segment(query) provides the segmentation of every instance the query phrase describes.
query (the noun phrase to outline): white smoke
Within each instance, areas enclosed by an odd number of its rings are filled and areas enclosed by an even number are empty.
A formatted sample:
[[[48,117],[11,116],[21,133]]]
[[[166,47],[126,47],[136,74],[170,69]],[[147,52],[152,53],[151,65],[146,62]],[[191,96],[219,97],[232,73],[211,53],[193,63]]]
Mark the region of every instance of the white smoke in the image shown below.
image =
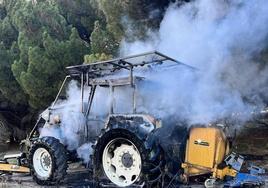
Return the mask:
[[[260,95],[267,95],[267,76],[268,71],[266,67],[261,67],[260,63],[256,62],[255,58],[264,48],[267,42],[268,30],[268,0],[247,1],[237,0],[230,1],[224,0],[198,0],[178,6],[176,3],[170,5],[166,12],[158,32],[148,31],[149,38],[145,41],[138,41],[131,43],[123,41],[121,45],[121,56],[140,53],[152,50],[156,50],[200,69],[194,72],[182,66],[166,69],[160,69],[153,72],[149,70],[137,71],[135,75],[147,78],[138,85],[137,102],[137,112],[150,114],[158,118],[175,120],[184,119],[190,123],[210,123],[219,119],[231,117],[233,113],[242,112],[241,120],[247,120],[250,116],[250,112],[262,108],[264,104]],[[41,136],[53,136],[57,138],[71,150],[76,150],[79,157],[88,162],[91,151],[91,144],[80,138],[85,132],[86,119],[81,112],[80,90],[74,82],[69,85],[67,100],[56,106],[63,106],[54,112],[60,114],[61,120],[61,126],[44,127],[41,131]],[[99,87],[96,91],[92,108],[91,115],[102,117],[107,117],[110,102],[109,89]],[[129,113],[132,105],[130,91],[124,88],[117,88],[115,92],[115,113]],[[95,129],[93,122],[89,133],[93,133]],[[95,125],[95,126],[104,125],[105,121]]]
[[[149,38],[145,41],[137,41],[132,43],[122,42],[121,47],[121,56],[139,53],[150,50],[157,50],[188,64],[192,65],[200,69],[197,80],[192,74],[186,73],[183,69],[175,70],[166,74],[157,74],[153,80],[163,84],[165,87],[165,91],[158,89],[152,92],[151,98],[167,99],[157,104],[158,108],[166,109],[165,115],[171,115],[175,112],[182,115],[192,123],[207,123],[219,119],[229,117],[235,112],[244,113],[239,117],[244,120],[250,117],[249,114],[256,109],[261,109],[264,105],[260,95],[267,95],[267,81],[268,69],[253,59],[267,46],[268,26],[268,1],[264,0],[249,1],[237,0],[230,1],[222,0],[217,1],[211,0],[198,0],[186,3],[179,5],[175,3],[170,5],[165,14],[158,31],[154,32],[148,31]]]
[[[85,162],[89,162],[89,157],[91,153],[91,149],[87,146],[91,145],[88,143],[84,144],[85,142],[86,128],[86,119],[84,115],[81,111],[81,96],[80,89],[76,81],[71,81],[68,86],[66,90],[66,100],[59,100],[53,108],[51,116],[52,120],[51,125],[45,126],[40,129],[40,137],[49,136],[55,137],[60,140],[60,142],[67,146],[67,150],[76,150],[78,154],[78,157],[82,157]],[[53,117],[58,116],[60,117],[60,124],[53,124]],[[86,153],[85,148],[88,148]],[[86,98],[89,96],[85,96],[85,100]],[[84,154],[81,153],[84,152]]]
[[[86,165],[87,164],[90,162],[90,155],[93,151],[92,147],[92,143],[86,143],[84,144],[77,149],[77,153],[79,158],[83,159],[83,161]]]

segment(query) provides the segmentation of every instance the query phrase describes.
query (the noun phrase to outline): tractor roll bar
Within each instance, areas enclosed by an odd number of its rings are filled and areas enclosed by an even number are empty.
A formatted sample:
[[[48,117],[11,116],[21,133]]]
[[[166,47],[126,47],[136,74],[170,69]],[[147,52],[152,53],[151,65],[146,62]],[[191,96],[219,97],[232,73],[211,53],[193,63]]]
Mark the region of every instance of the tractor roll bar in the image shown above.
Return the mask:
[[[96,78],[105,76],[110,74],[117,70],[126,69],[124,70],[130,71],[130,80],[134,79],[133,78],[133,70],[135,67],[154,64],[161,64],[165,63],[170,62],[180,65],[193,70],[197,70],[198,69],[194,67],[183,63],[165,55],[157,51],[152,51],[154,52],[149,52],[136,55],[133,55],[121,58],[117,58],[109,60],[103,61],[87,64],[78,65],[66,67],[66,68],[71,76],[79,74],[89,75],[90,78]]]

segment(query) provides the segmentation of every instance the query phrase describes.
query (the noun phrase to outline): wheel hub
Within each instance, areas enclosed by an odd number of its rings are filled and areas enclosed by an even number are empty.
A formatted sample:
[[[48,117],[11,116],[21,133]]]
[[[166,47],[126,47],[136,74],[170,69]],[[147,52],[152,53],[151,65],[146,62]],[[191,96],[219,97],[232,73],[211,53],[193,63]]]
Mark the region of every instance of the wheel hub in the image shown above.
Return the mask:
[[[121,160],[123,165],[127,168],[130,168],[133,164],[133,160],[132,155],[131,155],[128,153],[124,153]]]
[[[44,148],[39,148],[34,152],[33,159],[33,166],[35,171],[41,179],[45,179],[49,177],[51,175],[52,167],[52,159],[50,153]]]
[[[45,168],[49,168],[51,164],[50,156],[46,155],[44,155],[42,163],[44,167]]]
[[[128,186],[132,184],[138,179],[141,172],[141,156],[138,150],[134,144],[130,141],[126,139],[119,138],[111,141],[107,144],[103,152],[102,161],[104,171],[107,176],[110,180],[111,181],[118,186],[123,187],[124,187]]]

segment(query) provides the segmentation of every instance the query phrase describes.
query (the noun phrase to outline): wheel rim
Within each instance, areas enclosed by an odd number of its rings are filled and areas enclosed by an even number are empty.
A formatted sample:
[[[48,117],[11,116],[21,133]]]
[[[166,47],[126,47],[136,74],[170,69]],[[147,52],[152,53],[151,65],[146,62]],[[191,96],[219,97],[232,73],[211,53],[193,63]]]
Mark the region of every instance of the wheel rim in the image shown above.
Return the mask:
[[[216,180],[214,179],[207,179],[205,182],[205,187],[208,188],[213,188],[215,185]]]
[[[111,181],[118,186],[123,187],[128,186],[132,184],[138,179],[141,172],[141,156],[138,149],[136,147],[132,142],[126,139],[121,138],[117,138],[109,142],[106,146],[104,150],[102,158],[102,162],[104,170],[105,173],[110,180]]]
[[[34,169],[38,176],[44,179],[48,178],[50,176],[52,169],[52,159],[50,153],[44,148],[38,148],[35,152],[33,156],[33,165]]]

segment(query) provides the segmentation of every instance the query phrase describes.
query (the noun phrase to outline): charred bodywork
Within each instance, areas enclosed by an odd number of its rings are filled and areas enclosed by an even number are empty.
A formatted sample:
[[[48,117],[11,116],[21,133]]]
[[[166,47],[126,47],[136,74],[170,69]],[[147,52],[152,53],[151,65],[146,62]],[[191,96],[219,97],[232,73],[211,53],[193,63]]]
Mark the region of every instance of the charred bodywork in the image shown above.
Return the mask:
[[[127,113],[132,114],[138,113],[136,111],[136,93],[137,83],[145,79],[145,78],[135,75],[134,71],[139,68],[144,67],[152,68],[153,69],[160,65],[165,67],[178,66],[182,66],[193,71],[198,69],[180,62],[172,58],[155,51],[156,52],[152,52],[115,59],[99,62],[68,67],[67,69],[69,73],[64,80],[62,85],[54,101],[51,106],[45,111],[41,114],[40,118],[29,135],[29,138],[33,137],[35,132],[37,131],[41,121],[45,120],[46,123],[52,123],[53,118],[51,117],[52,113],[57,107],[57,101],[61,100],[61,94],[66,86],[69,80],[75,80],[80,82],[81,95],[80,96],[81,112],[87,117],[89,116],[92,109],[92,105],[97,88],[98,87],[102,87],[109,88],[109,94],[111,98],[109,108],[109,113],[106,115],[112,114],[116,114],[114,111],[115,100],[114,99],[114,92],[115,88],[122,87],[127,87],[131,88],[130,100],[132,104],[132,111]],[[112,77],[115,73],[124,71],[124,76],[120,76]],[[88,97],[89,98],[85,99],[85,93],[89,93]]]
[[[135,70],[141,68],[146,68],[152,70],[159,67],[166,67],[181,66],[194,72],[196,69],[158,52],[147,53],[99,62],[67,67],[69,73],[66,77],[52,105],[40,115],[39,119],[28,137],[22,144],[23,151],[28,154],[28,161],[31,173],[35,179],[40,184],[51,184],[58,183],[60,179],[56,172],[56,166],[60,166],[61,174],[65,174],[65,169],[66,158],[54,157],[59,153],[54,146],[61,148],[61,152],[66,153],[71,159],[72,151],[65,151],[58,141],[49,137],[45,138],[40,138],[39,130],[43,127],[57,126],[61,126],[60,118],[61,114],[57,114],[59,108],[66,108],[63,106],[58,105],[59,101],[65,100],[66,96],[62,95],[70,80],[75,80],[79,83],[80,89],[80,111],[86,119],[85,125],[79,134],[80,138],[79,144],[89,142],[93,142],[93,152],[91,159],[95,179],[97,180],[105,178],[117,186],[127,186],[137,184],[158,185],[164,173],[164,150],[159,145],[158,128],[161,127],[161,122],[149,114],[145,114],[137,111],[137,85],[142,82],[147,78],[135,75]],[[110,99],[107,112],[102,117],[93,115],[94,107],[93,103],[96,94],[100,88],[105,88],[108,94]],[[128,100],[130,107],[129,111],[118,112],[115,110],[116,104],[116,100],[114,96],[118,88],[129,90],[128,96]],[[43,163],[42,161],[50,161],[50,163]],[[181,162],[177,160],[177,165]],[[37,160],[41,158],[41,162]],[[42,168],[43,164],[46,167]],[[179,141],[177,140],[177,146]]]

